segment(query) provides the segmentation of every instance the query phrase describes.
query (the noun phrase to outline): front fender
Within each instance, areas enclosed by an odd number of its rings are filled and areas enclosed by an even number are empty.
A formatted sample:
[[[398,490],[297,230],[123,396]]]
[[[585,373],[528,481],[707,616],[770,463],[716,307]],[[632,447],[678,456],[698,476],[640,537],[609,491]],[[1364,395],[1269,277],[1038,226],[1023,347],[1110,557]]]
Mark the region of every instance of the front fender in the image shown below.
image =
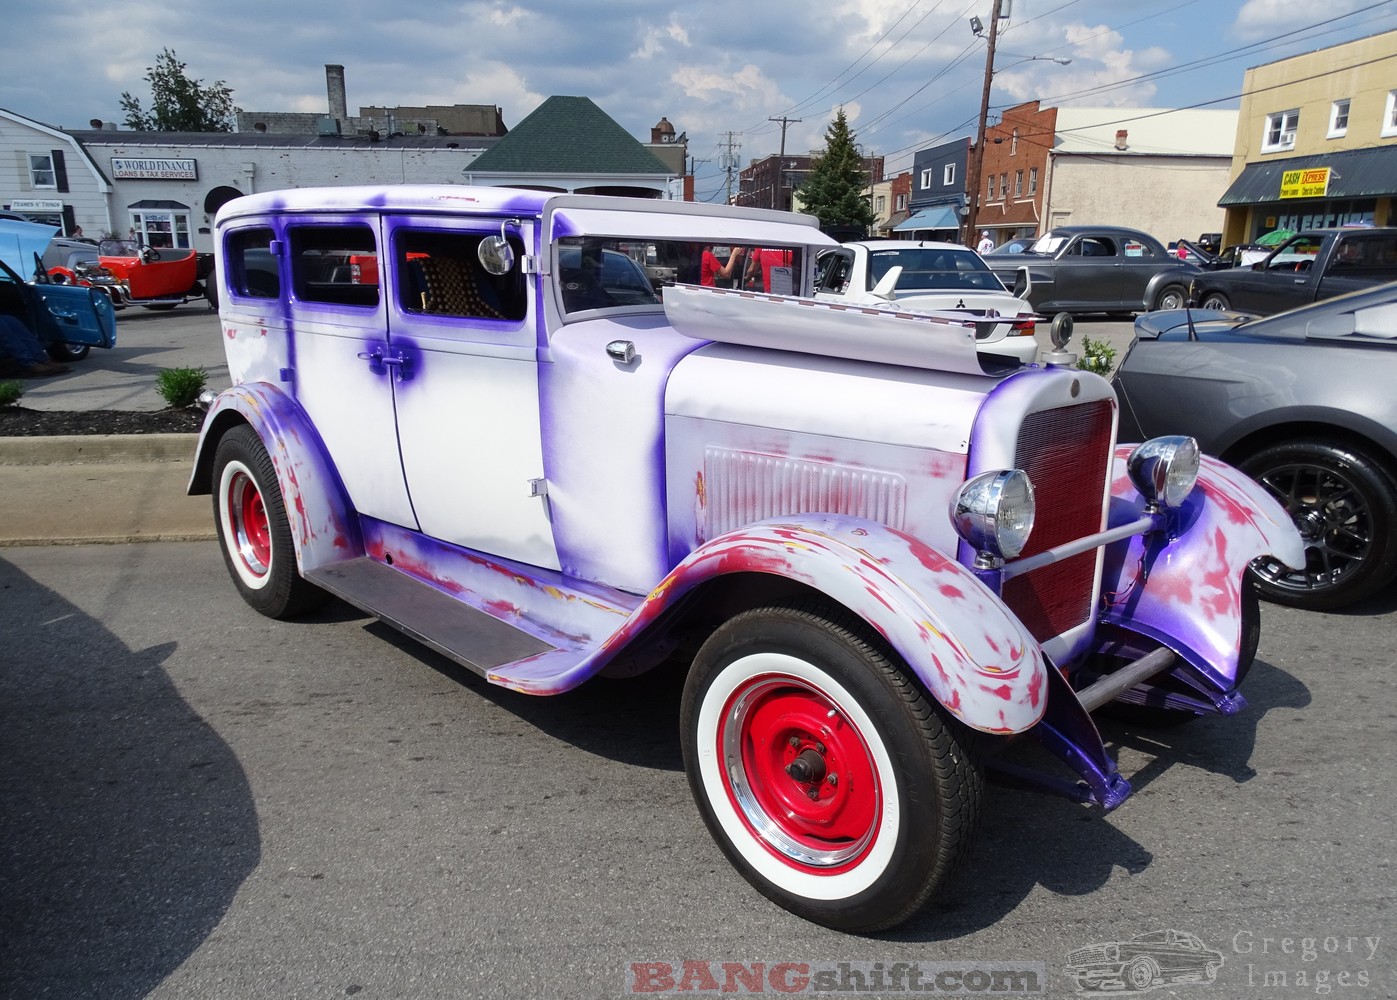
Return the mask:
[[[801,581],[851,610],[879,632],[914,672],[934,698],[968,726],[992,733],[1020,732],[1032,727],[1042,716],[1046,699],[1045,664],[1036,642],[994,594],[959,563],[914,538],[877,523],[850,517],[828,515],[795,522],[788,520],[760,522],[717,537],[690,554],[646,600],[667,604],[701,583],[729,573],[767,573]]]
[[[206,495],[213,492],[213,455],[222,436],[236,425],[248,424],[257,432],[273,463],[284,502],[301,573],[362,554],[364,550],[358,517],[315,429],[298,403],[278,388],[266,383],[248,382],[223,391],[212,404],[201,428],[193,472],[186,492],[190,495]]]
[[[1196,488],[1180,509],[1169,532],[1135,536],[1107,547],[1102,577],[1103,621],[1151,638],[1174,651],[1225,692],[1235,687],[1241,632],[1241,593],[1248,565],[1259,556],[1270,555],[1293,567],[1304,566],[1304,552],[1299,533],[1279,503],[1257,483],[1221,461],[1203,456]],[[1110,522],[1113,527],[1139,517],[1145,503],[1127,477],[1126,460],[1133,445],[1118,446],[1114,458]]]

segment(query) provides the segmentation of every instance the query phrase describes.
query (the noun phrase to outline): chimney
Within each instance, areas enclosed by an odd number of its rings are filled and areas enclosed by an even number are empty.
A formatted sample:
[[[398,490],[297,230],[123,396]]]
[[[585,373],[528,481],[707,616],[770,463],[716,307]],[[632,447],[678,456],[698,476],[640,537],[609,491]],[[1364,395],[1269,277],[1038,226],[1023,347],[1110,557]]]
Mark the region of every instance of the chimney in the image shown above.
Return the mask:
[[[1124,151],[1127,147],[1128,130],[1124,129],[1118,129],[1115,134],[1115,149],[1119,151]]]
[[[329,116],[342,123],[348,120],[345,86],[344,66],[336,64],[325,64]]]

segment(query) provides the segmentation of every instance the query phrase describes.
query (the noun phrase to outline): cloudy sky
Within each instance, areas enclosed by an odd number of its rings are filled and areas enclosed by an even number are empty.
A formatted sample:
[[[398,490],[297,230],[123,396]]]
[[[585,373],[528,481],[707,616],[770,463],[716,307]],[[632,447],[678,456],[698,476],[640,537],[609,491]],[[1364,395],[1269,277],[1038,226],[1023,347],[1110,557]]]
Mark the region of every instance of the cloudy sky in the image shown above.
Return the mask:
[[[910,167],[915,149],[974,131],[985,67],[986,43],[970,32],[969,17],[988,21],[992,0],[855,0],[826,4],[777,0],[698,0],[676,7],[659,0],[397,0],[244,0],[230,4],[175,0],[132,5],[46,0],[6,12],[0,46],[0,107],[58,127],[86,128],[92,118],[120,122],[123,90],[150,104],[145,75],[163,46],[173,48],[193,79],[230,85],[236,104],[247,111],[326,111],[325,63],[344,64],[350,113],[361,105],[494,104],[512,127],[550,95],[587,96],[640,140],[663,115],[688,136],[699,198],[720,196],[729,148],[738,164],[779,151],[784,117],[786,152],[818,149],[836,108],[843,106],[864,151],[885,156],[889,174]],[[1064,106],[1235,108],[1245,68],[1397,27],[1397,0],[1011,0],[1011,16],[1002,22],[991,107],[1033,99]]]

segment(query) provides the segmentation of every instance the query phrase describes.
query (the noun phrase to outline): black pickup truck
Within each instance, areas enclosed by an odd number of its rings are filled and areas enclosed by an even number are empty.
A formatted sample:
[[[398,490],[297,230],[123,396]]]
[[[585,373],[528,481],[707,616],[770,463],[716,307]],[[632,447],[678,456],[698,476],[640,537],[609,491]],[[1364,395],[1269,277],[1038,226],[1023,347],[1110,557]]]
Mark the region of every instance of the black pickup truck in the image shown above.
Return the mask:
[[[1297,233],[1276,248],[1267,258],[1251,265],[1190,275],[1188,284],[1191,303],[1206,309],[1234,310],[1263,316],[1369,286],[1397,280],[1397,228],[1354,228],[1311,229]]]

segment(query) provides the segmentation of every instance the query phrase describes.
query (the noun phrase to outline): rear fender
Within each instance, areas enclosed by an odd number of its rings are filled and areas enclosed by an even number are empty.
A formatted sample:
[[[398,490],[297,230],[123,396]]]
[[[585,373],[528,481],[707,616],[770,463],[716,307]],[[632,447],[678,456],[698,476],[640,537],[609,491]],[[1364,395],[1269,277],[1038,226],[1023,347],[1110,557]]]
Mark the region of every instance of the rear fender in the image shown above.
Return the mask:
[[[363,554],[364,549],[359,519],[316,431],[299,405],[279,389],[266,383],[245,383],[221,392],[210,408],[201,429],[193,472],[187,491],[188,495],[207,495],[213,492],[213,457],[219,441],[232,428],[246,423],[256,431],[273,463],[284,502],[300,569],[303,574],[319,567]]]
[[[1254,481],[1222,462],[1204,455],[1195,490],[1175,514],[1168,534],[1137,535],[1106,548],[1102,584],[1104,610],[1100,620],[1148,637],[1174,650],[1223,692],[1235,688],[1241,632],[1241,593],[1248,565],[1259,556],[1270,555],[1292,567],[1304,566],[1304,553],[1299,533],[1279,503]],[[1126,460],[1133,446],[1127,444],[1116,449],[1113,473],[1110,525],[1126,523],[1140,516],[1145,504],[1126,474]]]
[[[991,733],[1013,733],[1030,729],[1044,713],[1046,666],[1036,643],[999,599],[959,563],[912,537],[876,523],[853,517],[830,515],[807,519],[759,522],[715,538],[690,554],[647,598],[646,604],[664,608],[701,583],[732,573],[763,573],[800,581],[854,612],[882,635],[940,704],[970,727]]]

